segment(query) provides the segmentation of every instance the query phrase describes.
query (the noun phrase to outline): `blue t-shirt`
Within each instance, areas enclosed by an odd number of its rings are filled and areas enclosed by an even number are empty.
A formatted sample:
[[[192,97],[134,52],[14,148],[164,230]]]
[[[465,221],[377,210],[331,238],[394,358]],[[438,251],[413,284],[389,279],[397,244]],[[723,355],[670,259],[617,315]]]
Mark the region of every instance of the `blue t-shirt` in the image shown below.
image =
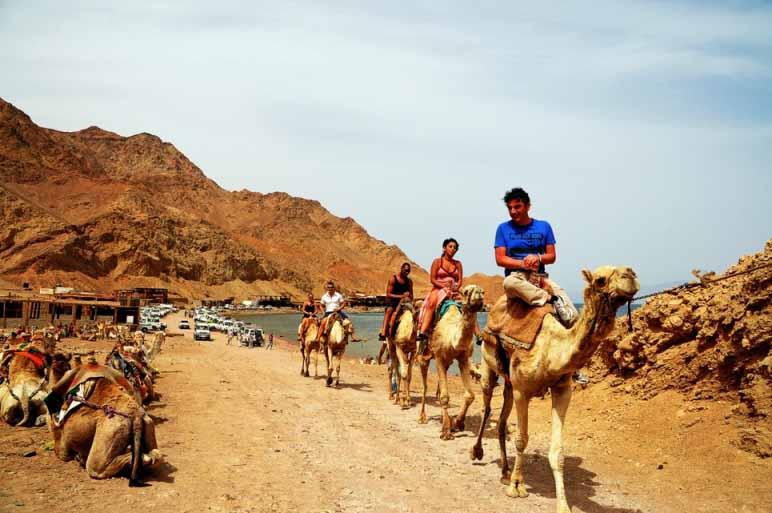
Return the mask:
[[[515,224],[511,220],[500,224],[497,228],[494,247],[505,247],[507,256],[516,259],[521,260],[530,254],[545,254],[547,245],[556,243],[551,226],[547,221],[533,219],[528,226],[520,226]],[[539,266],[539,273],[545,273],[544,263]],[[505,269],[505,277],[514,271],[510,269]]]

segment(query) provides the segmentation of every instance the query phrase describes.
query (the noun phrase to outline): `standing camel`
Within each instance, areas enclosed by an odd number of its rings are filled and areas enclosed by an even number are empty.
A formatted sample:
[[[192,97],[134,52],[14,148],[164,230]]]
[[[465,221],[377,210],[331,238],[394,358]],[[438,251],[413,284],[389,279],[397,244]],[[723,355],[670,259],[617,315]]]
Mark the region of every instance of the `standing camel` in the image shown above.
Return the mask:
[[[483,335],[482,362],[480,369],[483,394],[482,420],[475,445],[471,449],[471,459],[481,460],[483,456],[482,437],[491,412],[490,405],[493,390],[499,374],[505,379],[504,402],[498,424],[503,478],[511,481],[505,493],[511,497],[527,497],[523,473],[524,452],[528,442],[528,406],[531,398],[542,396],[548,388],[552,398],[552,437],[549,454],[549,461],[555,482],[558,513],[571,513],[564,492],[563,474],[564,460],[562,449],[562,436],[566,412],[571,399],[571,375],[589,360],[599,345],[613,330],[617,308],[635,296],[641,286],[632,268],[605,266],[599,268],[593,273],[587,270],[582,271],[587,284],[584,293],[584,307],[576,324],[567,330],[553,315],[545,315],[536,339],[530,344],[489,332],[487,328]],[[518,429],[514,470],[510,478],[506,452],[507,421],[514,402],[516,408]],[[505,320],[494,318],[494,312],[505,316],[508,309],[494,306],[488,324],[503,325]],[[507,302],[506,295],[496,302]]]
[[[467,285],[462,290],[463,301],[460,309],[454,305],[449,307],[444,316],[437,322],[429,339],[429,357],[419,357],[423,387],[421,407],[419,423],[427,423],[425,408],[426,404],[427,376],[431,357],[435,359],[439,379],[440,403],[442,410],[442,421],[441,440],[453,440],[452,430],[463,430],[467,411],[474,399],[470,370],[474,344],[474,337],[477,321],[476,314],[483,308],[484,290],[476,285]],[[449,396],[447,380],[447,370],[454,360],[458,362],[459,369],[465,390],[463,407],[452,423],[448,412],[449,404]]]
[[[341,321],[340,317],[337,313],[333,313],[327,320],[327,326],[329,326],[328,335],[322,338],[325,349],[325,355],[327,362],[327,376],[326,385],[329,386],[333,383],[332,373],[334,368],[336,374],[335,379],[335,386],[338,387],[339,383],[341,360],[346,348],[349,336],[353,333],[353,326],[349,318]]]
[[[395,404],[400,404],[403,409],[410,408],[410,386],[412,375],[412,366],[416,351],[417,321],[412,303],[401,303],[398,307],[398,316],[395,329],[389,331],[387,335],[387,344],[390,361],[388,375],[388,388],[390,392],[390,399],[394,399]],[[392,375],[396,375],[397,383],[396,393],[391,392]]]
[[[316,353],[314,358],[315,370],[314,377],[318,377],[318,367],[319,353],[322,348],[321,342],[316,340],[319,328],[318,322],[315,319],[312,323],[311,321],[305,331],[303,339],[301,341],[301,354],[302,358],[301,375],[308,377],[309,373],[311,356],[312,352]]]

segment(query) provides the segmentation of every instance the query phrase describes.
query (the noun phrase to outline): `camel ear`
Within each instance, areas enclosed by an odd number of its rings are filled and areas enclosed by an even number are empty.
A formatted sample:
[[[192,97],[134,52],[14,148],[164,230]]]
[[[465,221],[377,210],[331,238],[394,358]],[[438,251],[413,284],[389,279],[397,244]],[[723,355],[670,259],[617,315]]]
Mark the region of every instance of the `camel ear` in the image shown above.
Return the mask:
[[[588,284],[592,284],[593,280],[593,276],[591,271],[587,269],[582,269],[582,274],[585,280]]]

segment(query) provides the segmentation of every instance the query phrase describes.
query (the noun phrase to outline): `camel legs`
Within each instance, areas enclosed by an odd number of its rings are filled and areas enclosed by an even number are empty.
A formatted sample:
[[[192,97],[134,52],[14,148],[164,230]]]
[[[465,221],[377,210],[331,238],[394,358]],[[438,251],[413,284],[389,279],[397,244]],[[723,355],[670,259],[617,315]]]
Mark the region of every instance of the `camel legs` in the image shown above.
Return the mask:
[[[410,394],[410,388],[412,380],[412,376],[413,364],[415,356],[415,351],[413,351],[408,354],[407,363],[407,380],[405,390],[406,406],[409,407],[412,405],[412,400]]]
[[[329,386],[332,384],[333,358],[332,349],[329,344],[325,344],[325,355],[327,366],[327,374],[326,385]]]
[[[527,497],[528,493],[525,489],[525,483],[522,469],[524,461],[524,452],[528,442],[528,409],[529,399],[516,389],[514,392],[514,400],[518,418],[518,437],[516,441],[516,450],[517,450],[514,469],[512,473],[510,484],[505,493],[511,497]]]
[[[409,408],[410,404],[409,386],[410,384],[411,366],[412,361],[410,359],[405,353],[400,346],[396,346],[396,353],[398,365],[397,367],[398,373],[398,400],[402,408],[405,409]]]
[[[442,426],[440,438],[444,440],[452,440],[454,437],[451,432],[451,421],[448,410],[449,410],[449,394],[447,380],[447,363],[439,359],[435,359],[436,363],[440,388],[440,404],[442,411]]]
[[[132,455],[128,441],[126,437],[121,438],[118,432],[117,425],[114,429],[97,429],[86,462],[86,469],[90,477],[97,479],[104,479],[112,477],[124,470],[130,468]]]
[[[508,426],[508,421],[513,405],[513,389],[511,384],[505,381],[503,395],[503,404],[499,419],[498,428],[498,436],[500,449],[501,467],[502,476],[501,480],[503,484],[508,484],[510,477],[509,465],[507,456],[506,445]]]
[[[335,385],[336,389],[339,385],[340,373],[341,362],[343,354],[345,349],[343,349],[333,352],[334,363],[336,376],[335,379]]]
[[[481,385],[483,396],[483,401],[481,419],[481,423],[478,432],[475,444],[470,451],[470,458],[473,460],[482,460],[484,453],[482,442],[483,435],[488,423],[491,412],[491,404],[493,389],[497,379],[496,373],[489,368],[484,359],[480,368],[481,376]]]
[[[314,351],[315,357],[314,364],[315,362],[315,369],[314,378],[318,377],[318,365],[320,348],[317,344],[317,346]],[[309,352],[307,368],[308,370],[308,365],[310,365],[310,354]]]
[[[465,389],[464,400],[461,410],[456,416],[453,422],[452,430],[463,431],[465,426],[465,418],[469,407],[473,402],[475,397],[470,370],[470,357],[459,359],[459,368],[463,384]]]
[[[306,355],[305,344],[303,340],[301,338],[300,343],[300,352],[302,360],[301,363],[301,369],[300,373],[302,377],[307,375],[307,366]]]
[[[398,384],[396,364],[397,359],[396,356],[396,346],[391,338],[387,338],[387,345],[389,364],[387,367],[387,389],[389,392],[389,400],[397,404],[398,400]],[[393,379],[397,379],[397,391],[393,390],[392,385]]]
[[[552,402],[552,436],[549,454],[549,461],[554,477],[556,490],[557,510],[558,513],[570,513],[570,508],[566,500],[563,477],[564,459],[562,448],[562,436],[565,417],[571,398],[571,390],[570,381],[563,380],[558,385],[551,388]]]
[[[422,389],[421,408],[419,416],[419,423],[423,424],[427,424],[426,409],[426,395],[428,386],[427,381],[429,366],[429,362],[419,357],[420,366],[421,370],[422,384]]]

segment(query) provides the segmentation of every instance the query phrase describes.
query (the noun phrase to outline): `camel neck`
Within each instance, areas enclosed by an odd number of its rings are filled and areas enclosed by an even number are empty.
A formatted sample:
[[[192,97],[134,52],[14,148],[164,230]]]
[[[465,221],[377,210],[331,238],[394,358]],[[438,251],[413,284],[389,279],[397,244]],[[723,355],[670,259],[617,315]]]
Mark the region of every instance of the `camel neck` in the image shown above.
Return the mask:
[[[585,290],[585,303],[576,324],[566,332],[566,336],[556,354],[557,360],[562,362],[557,365],[567,371],[577,370],[582,367],[592,356],[600,344],[613,326],[614,318],[614,312],[610,312],[610,308],[604,302],[604,297],[600,295],[593,295]],[[571,348],[567,351],[565,345]]]

